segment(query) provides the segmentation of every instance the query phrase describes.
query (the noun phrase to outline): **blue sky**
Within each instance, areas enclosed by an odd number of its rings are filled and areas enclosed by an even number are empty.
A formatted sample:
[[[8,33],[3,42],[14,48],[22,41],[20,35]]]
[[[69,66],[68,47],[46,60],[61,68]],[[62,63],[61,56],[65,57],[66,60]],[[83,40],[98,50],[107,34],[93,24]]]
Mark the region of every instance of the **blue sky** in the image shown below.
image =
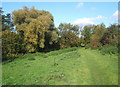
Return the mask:
[[[5,13],[10,13],[15,10],[21,9],[24,6],[32,7],[33,5],[36,9],[41,10],[45,10],[49,11],[54,17],[55,25],[57,28],[61,22],[63,23],[67,22],[68,24],[69,22],[73,24],[83,25],[86,24],[99,24],[103,22],[104,23],[108,26],[112,23],[116,23],[118,18],[117,19],[118,13],[118,3],[116,2],[28,2],[30,3],[26,2],[3,2],[2,5],[3,9]]]

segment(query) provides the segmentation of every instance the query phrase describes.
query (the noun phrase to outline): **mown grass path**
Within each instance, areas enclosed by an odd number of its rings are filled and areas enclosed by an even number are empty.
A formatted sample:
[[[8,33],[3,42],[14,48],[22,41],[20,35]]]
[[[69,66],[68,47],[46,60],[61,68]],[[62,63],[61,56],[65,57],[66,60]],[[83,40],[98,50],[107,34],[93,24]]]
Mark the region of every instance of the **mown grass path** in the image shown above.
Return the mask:
[[[102,55],[96,51],[92,50],[83,50],[81,51],[82,50],[78,51],[81,53],[81,60],[79,60],[83,62],[81,64],[82,68],[82,70],[80,67],[80,71],[84,71],[82,73],[83,77],[82,80],[83,78],[83,83],[80,84],[85,84],[83,85],[88,84],[100,85],[109,84],[107,85],[112,84],[117,84],[118,82],[117,83],[118,79],[117,81],[118,75],[118,69],[117,65],[118,66],[115,60],[110,58],[111,57],[107,55],[105,56]]]
[[[45,54],[42,53],[28,54],[21,56],[21,59],[17,59],[14,61],[9,63],[3,64],[3,85],[117,85],[118,83],[118,61],[117,56],[113,55],[107,55],[109,54],[103,55],[99,52],[99,51],[81,48],[67,48],[69,49],[64,49],[57,51],[50,52]]]

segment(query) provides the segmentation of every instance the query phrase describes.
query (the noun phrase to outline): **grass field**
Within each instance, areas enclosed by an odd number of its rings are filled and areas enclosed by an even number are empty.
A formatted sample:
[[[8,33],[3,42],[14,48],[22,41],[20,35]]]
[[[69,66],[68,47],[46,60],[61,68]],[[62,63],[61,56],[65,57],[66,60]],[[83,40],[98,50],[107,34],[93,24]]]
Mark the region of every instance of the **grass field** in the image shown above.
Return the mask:
[[[48,53],[40,53],[28,54],[24,55],[17,59],[11,62],[3,64],[2,68],[3,70],[3,80],[2,84],[5,85],[118,85],[118,61],[117,56],[113,55],[107,55],[109,54],[103,55],[99,52],[100,51],[87,49],[81,48],[68,48],[66,49],[62,49],[57,51],[53,51]]]

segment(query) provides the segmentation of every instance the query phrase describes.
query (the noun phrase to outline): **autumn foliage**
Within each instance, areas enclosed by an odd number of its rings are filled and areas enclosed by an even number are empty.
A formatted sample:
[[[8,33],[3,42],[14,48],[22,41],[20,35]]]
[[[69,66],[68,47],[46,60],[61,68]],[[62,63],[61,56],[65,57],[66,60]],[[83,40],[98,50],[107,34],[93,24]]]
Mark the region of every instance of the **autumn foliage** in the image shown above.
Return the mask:
[[[118,29],[119,25],[113,24],[108,27],[106,27],[103,23],[98,25],[87,25],[82,28],[81,26],[70,24],[72,23],[60,23],[59,27],[55,27],[54,24],[54,18],[50,12],[43,10],[38,10],[33,7],[31,8],[29,8],[25,6],[23,9],[16,10],[12,12],[12,19],[10,14],[5,15],[1,14],[3,13],[2,9],[0,9],[0,16],[2,16],[3,17],[2,22],[2,26],[3,24],[2,30],[0,33],[1,34],[2,32],[2,51],[3,59],[8,59],[17,57],[20,54],[30,53],[39,52],[44,52],[58,49],[72,47],[78,47],[95,48],[100,49],[103,47],[110,47],[112,48],[108,49],[109,51],[113,49],[115,50],[117,49],[113,47],[117,47],[118,43],[118,36],[119,38]],[[114,53],[117,51],[113,52]]]

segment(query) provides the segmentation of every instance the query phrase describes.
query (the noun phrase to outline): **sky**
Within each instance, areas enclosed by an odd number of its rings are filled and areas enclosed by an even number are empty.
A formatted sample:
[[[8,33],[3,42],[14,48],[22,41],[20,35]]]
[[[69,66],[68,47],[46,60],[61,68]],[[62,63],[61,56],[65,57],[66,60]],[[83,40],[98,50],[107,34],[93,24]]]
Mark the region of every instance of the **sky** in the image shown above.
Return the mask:
[[[4,14],[8,13],[12,13],[12,11],[20,9],[22,9],[23,6],[27,6],[30,7],[34,6],[36,9],[41,10],[45,10],[50,12],[54,17],[54,22],[56,27],[58,27],[60,23],[70,23],[80,25],[80,26],[88,24],[98,24],[103,23],[107,26],[111,25],[109,24],[117,23],[118,21],[118,12],[119,14],[118,7],[118,2],[3,2],[2,5],[4,13]]]

